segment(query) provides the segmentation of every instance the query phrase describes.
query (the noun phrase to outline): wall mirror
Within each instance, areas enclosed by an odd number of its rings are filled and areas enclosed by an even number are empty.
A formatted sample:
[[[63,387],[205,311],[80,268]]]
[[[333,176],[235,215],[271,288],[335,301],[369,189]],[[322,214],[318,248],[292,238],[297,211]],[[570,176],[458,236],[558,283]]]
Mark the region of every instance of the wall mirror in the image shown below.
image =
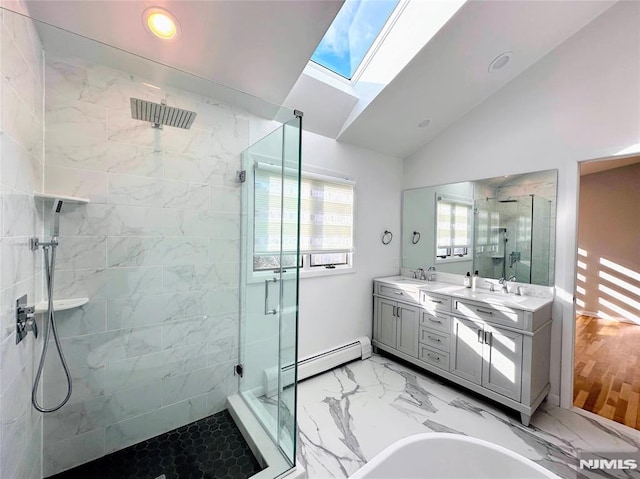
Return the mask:
[[[402,267],[412,269],[435,266],[437,271],[460,274],[477,271],[483,278],[514,278],[518,282],[552,286],[554,277],[557,177],[557,169],[537,172],[407,190],[403,191],[402,222]]]

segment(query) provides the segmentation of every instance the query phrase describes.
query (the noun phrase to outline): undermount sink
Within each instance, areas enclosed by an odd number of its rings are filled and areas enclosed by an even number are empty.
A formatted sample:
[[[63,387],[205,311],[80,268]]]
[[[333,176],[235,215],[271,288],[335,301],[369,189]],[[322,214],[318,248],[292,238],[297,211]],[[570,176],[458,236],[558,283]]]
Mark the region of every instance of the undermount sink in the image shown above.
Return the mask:
[[[392,282],[408,284],[421,285],[425,285],[424,281],[422,281],[415,279],[404,277],[393,277],[395,278],[390,278],[394,281]]]
[[[527,297],[513,294],[493,293],[487,292],[489,293],[475,293],[470,295],[470,298],[490,303],[502,304],[517,303],[523,302],[527,300]]]

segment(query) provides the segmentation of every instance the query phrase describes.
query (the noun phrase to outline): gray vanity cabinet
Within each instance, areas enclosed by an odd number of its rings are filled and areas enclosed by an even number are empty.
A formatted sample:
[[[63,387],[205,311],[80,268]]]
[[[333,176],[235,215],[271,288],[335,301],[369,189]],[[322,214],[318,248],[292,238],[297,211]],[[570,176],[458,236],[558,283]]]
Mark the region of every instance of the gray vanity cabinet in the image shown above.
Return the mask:
[[[523,335],[515,332],[465,319],[454,317],[453,324],[450,372],[455,375],[512,399],[519,401],[521,396],[521,373],[523,358]]]
[[[527,309],[511,305],[482,302],[469,297],[460,298],[466,291],[445,293],[453,290],[447,285],[436,291],[426,291],[408,282],[391,279],[398,282],[374,280],[374,310],[373,345],[427,370],[519,411],[523,425],[528,425],[531,416],[550,390],[549,378],[551,321],[551,301],[544,300],[533,308]]]
[[[375,327],[376,331],[374,335],[378,341],[390,347],[398,350],[413,357],[418,357],[418,331],[419,323],[418,308],[412,305],[400,302],[380,298],[376,305],[376,316]]]
[[[482,380],[482,356],[483,358],[482,326],[468,320],[454,317],[451,346],[450,372],[457,376],[467,380],[476,384],[481,384]]]
[[[377,306],[376,323],[376,332],[375,336],[377,340],[384,344],[393,348],[396,348],[397,344],[397,316],[396,314],[397,302],[380,298],[376,305]]]
[[[515,332],[496,327],[485,325],[483,333],[483,355],[482,386],[509,398],[520,401],[521,396],[523,353],[523,335]]]

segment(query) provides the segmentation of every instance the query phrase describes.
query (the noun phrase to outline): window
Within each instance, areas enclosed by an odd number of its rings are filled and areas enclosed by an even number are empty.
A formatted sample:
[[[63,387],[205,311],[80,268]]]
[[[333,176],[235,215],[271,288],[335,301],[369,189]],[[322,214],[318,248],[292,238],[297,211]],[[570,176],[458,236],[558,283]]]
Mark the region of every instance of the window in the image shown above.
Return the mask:
[[[437,208],[436,217],[437,227],[436,250],[436,257],[441,260],[457,258],[470,258],[471,252],[471,239],[473,213],[472,209],[473,205],[472,200],[440,195],[437,198]]]
[[[399,2],[399,0],[346,0],[312,56],[311,60],[316,63],[347,79],[351,79],[363,60]]]
[[[350,268],[352,264],[353,240],[353,211],[354,183],[350,181],[311,173],[303,172],[300,187],[300,256],[298,265],[302,271],[320,271]],[[284,191],[282,187],[283,179],[281,169],[267,164],[258,163],[255,170],[254,199],[254,241],[253,272],[272,271],[280,268],[281,225],[282,227],[282,268],[295,267],[296,262],[297,230],[297,180],[293,169],[290,176],[284,175]],[[280,221],[282,208],[284,212]]]

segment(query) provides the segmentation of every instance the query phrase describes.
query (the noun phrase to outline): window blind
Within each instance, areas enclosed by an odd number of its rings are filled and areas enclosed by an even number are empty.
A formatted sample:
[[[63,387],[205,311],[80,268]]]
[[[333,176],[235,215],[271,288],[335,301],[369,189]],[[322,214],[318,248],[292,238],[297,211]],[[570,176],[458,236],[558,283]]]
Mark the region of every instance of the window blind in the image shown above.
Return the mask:
[[[300,189],[300,253],[345,251],[351,251],[353,247],[353,205],[354,187],[352,182],[343,182],[338,179],[334,182],[324,176],[311,174],[307,176],[303,171]],[[263,168],[258,165],[255,172],[254,205],[254,254],[277,253],[280,249],[280,219],[282,210],[282,248],[284,252],[295,252],[297,231],[297,178],[285,170],[284,179],[280,170],[273,168]]]
[[[468,201],[442,196],[437,196],[437,248],[445,248],[470,247],[471,237],[471,227],[472,203]]]

